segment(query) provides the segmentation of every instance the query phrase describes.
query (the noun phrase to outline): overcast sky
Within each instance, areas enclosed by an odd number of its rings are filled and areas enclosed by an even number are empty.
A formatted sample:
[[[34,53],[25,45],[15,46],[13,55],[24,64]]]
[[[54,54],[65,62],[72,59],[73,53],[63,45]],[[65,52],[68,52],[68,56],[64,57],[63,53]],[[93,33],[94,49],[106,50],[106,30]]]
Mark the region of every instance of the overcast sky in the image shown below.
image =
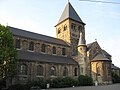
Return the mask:
[[[68,2],[68,0],[0,0],[0,24],[6,25],[34,32],[50,36],[55,37],[56,37],[55,25],[56,25],[65,7]],[[106,50],[106,51],[112,55],[112,60],[115,65],[119,67],[120,67],[120,42],[120,4],[108,4],[98,3],[84,2],[77,0],[70,0],[71,3],[74,8],[84,23],[86,23],[85,29],[86,33],[86,38],[87,44],[95,41],[96,38],[99,44],[100,44],[101,48]],[[120,2],[120,0],[100,0],[103,1]]]

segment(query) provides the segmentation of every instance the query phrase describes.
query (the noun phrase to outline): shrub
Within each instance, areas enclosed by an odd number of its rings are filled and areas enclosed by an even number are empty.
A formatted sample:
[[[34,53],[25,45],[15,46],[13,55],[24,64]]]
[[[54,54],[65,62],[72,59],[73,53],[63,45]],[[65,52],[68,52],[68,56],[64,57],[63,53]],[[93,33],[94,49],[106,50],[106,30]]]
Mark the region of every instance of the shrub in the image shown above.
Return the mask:
[[[4,80],[0,80],[0,90],[3,88],[5,88],[6,85],[6,81]]]
[[[78,86],[78,80],[73,79],[70,77],[61,78],[59,77],[60,78],[56,78],[51,81],[50,86],[53,88],[60,88],[67,87]]]
[[[120,75],[119,77],[116,73],[112,72],[112,82],[115,83],[120,83]]]
[[[27,85],[15,84],[17,85],[13,85],[9,87],[9,90],[29,90],[29,87]]]
[[[92,78],[86,75],[87,76],[81,75],[78,77],[79,85],[82,86],[89,86],[93,85],[93,81]]]
[[[30,87],[35,86],[40,86],[42,88],[46,88],[46,84],[47,82],[43,79],[39,78],[38,80],[29,81],[26,85],[30,88]]]

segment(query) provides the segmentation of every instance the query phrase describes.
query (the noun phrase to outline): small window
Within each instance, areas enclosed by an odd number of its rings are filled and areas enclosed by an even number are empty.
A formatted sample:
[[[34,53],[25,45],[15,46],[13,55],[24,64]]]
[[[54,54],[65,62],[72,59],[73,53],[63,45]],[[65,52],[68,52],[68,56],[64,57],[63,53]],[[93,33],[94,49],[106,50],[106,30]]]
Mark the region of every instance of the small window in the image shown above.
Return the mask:
[[[66,55],[66,49],[64,48],[62,48],[62,55]]]
[[[78,31],[81,31],[82,30],[82,26],[79,26],[78,29]]]
[[[39,76],[43,76],[43,66],[39,65],[37,67],[37,75]]]
[[[57,47],[53,46],[53,54],[56,54],[56,48]]]
[[[45,54],[46,49],[46,45],[44,44],[42,44],[41,48],[41,52],[44,52]]]
[[[21,65],[20,66],[20,70],[19,68],[20,72],[20,75],[27,75],[27,65],[23,64]]]
[[[58,34],[60,34],[61,33],[61,29],[59,27],[58,29]]]
[[[68,71],[67,67],[64,67],[63,70],[63,76],[68,76]]]
[[[20,46],[21,43],[21,40],[19,39],[15,39],[15,46],[18,50],[19,49],[21,48],[21,44]]]
[[[72,23],[71,25],[71,29],[74,31],[76,31],[76,25]]]
[[[67,25],[64,25],[64,31],[67,30]]]
[[[101,68],[97,67],[97,76],[100,76],[100,69]]]
[[[34,51],[34,42],[30,41],[32,42],[29,42],[29,50]]]
[[[78,74],[78,69],[76,67],[74,70],[74,76],[77,76]]]
[[[50,69],[50,75],[52,76],[56,76],[56,69],[53,65]]]

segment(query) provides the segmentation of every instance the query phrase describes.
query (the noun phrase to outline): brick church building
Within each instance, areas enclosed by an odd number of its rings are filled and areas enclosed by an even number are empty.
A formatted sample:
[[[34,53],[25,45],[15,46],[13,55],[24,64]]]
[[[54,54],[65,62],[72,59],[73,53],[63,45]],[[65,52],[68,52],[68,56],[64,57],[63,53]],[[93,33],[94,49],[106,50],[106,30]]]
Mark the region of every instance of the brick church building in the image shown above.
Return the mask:
[[[35,80],[39,78],[44,78],[45,80],[52,79],[58,77],[64,77],[68,76],[74,78],[74,79],[78,78],[79,75],[88,75],[92,77],[94,82],[103,83],[107,83],[107,84],[111,83],[111,55],[101,48],[97,41],[94,42],[89,44],[86,44],[85,33],[85,25],[86,25],[81,19],[77,13],[72,6],[70,2],[68,2],[58,22],[55,27],[56,29],[56,38],[28,31],[16,28],[10,26],[9,28],[12,33],[13,33],[14,39],[14,43],[17,50],[18,63],[17,70],[17,74],[12,81],[13,85],[15,83],[25,83],[30,80]]]

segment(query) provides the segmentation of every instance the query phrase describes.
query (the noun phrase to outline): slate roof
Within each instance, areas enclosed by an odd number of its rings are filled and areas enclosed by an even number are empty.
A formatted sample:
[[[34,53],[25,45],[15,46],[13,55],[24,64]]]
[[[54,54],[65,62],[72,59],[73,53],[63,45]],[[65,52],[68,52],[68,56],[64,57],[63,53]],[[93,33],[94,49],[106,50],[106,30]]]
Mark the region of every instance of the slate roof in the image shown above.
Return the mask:
[[[120,71],[120,68],[116,66],[113,64],[111,66],[112,69],[117,69],[115,70],[119,69]]]
[[[101,51],[107,56],[111,56],[109,53],[104,50]]]
[[[112,61],[107,58],[106,57],[105,55],[100,53],[101,54],[97,54],[94,58],[94,59],[90,61]]]
[[[21,50],[18,50],[17,55],[18,53],[18,58],[19,60],[23,60],[34,61],[32,62],[36,61],[40,62],[53,63],[66,64],[77,64],[77,62],[73,59],[68,57],[58,56],[46,54],[44,54],[33,52],[25,51]]]
[[[96,52],[92,60],[90,61],[103,60],[112,61],[106,57],[109,56],[111,57],[111,55],[104,50],[100,48],[100,51],[102,52],[97,52],[97,49]],[[96,40],[95,42],[88,44],[87,45],[87,51],[89,51],[93,49],[94,49],[97,44],[99,45]]]
[[[14,35],[18,36],[32,39],[39,40],[52,43],[66,46],[69,46],[66,42],[60,39],[51,37],[49,36],[44,35],[31,32],[24,30],[16,28],[9,26],[9,29],[13,34]]]
[[[80,17],[79,16],[74,9],[70,3],[69,1],[65,8],[58,22],[58,24],[65,20],[69,18],[84,24]]]

